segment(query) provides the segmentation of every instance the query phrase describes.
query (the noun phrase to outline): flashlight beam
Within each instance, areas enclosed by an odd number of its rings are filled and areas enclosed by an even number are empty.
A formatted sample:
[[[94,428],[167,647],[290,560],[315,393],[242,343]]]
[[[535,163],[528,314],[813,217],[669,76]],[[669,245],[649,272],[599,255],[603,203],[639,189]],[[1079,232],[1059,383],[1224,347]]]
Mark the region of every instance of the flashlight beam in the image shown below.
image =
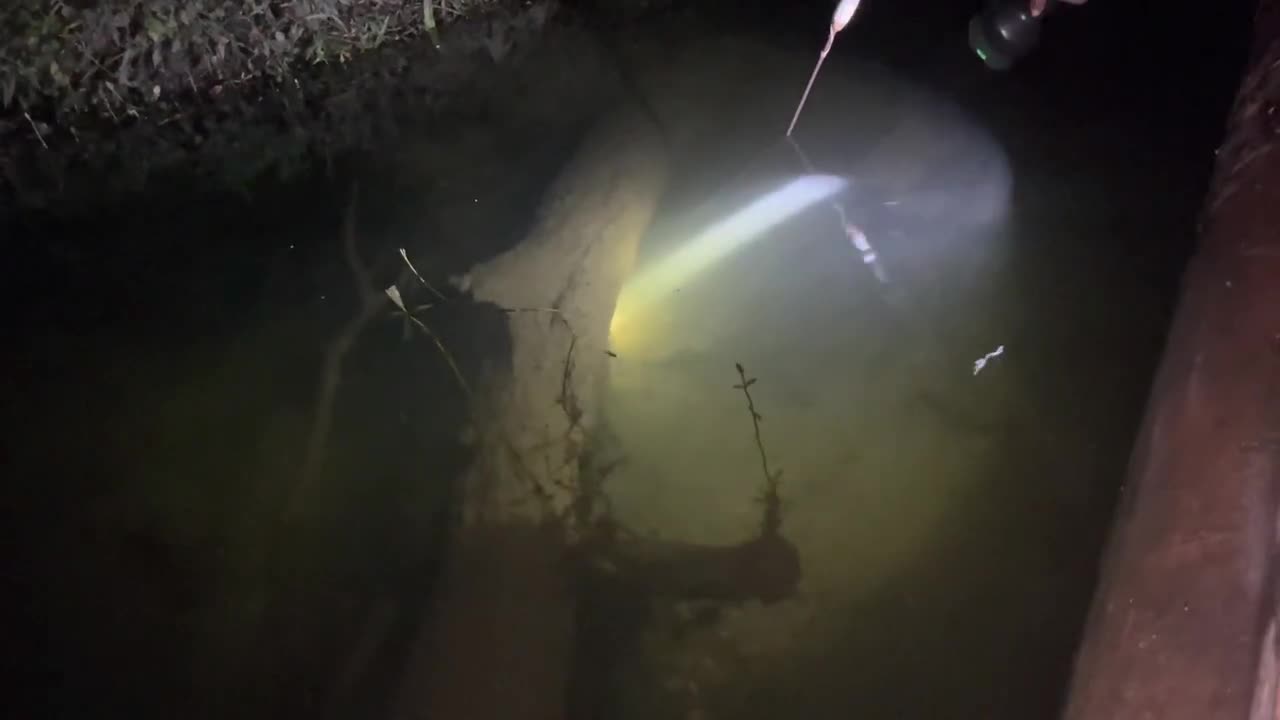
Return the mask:
[[[757,199],[746,207],[705,229],[681,248],[669,254],[630,283],[624,290],[625,305],[645,304],[660,299],[730,254],[762,235],[770,229],[817,203],[834,195],[844,189],[849,182],[843,178],[829,175],[811,175],[800,177]]]

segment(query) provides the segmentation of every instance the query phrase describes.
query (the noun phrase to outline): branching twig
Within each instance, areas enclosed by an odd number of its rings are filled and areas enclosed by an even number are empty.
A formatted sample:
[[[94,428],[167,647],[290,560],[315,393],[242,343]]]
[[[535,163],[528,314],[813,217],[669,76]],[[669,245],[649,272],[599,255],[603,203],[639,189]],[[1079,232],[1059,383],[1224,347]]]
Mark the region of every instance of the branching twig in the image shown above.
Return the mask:
[[[756,378],[748,378],[741,363],[734,363],[740,378],[740,383],[733,386],[744,393],[752,420],[755,441],[759,454],[765,481],[761,502],[766,506],[762,528],[764,535],[774,535],[779,531],[781,523],[781,504],[779,489],[782,471],[772,472],[769,467],[766,451],[761,437],[760,424],[764,417],[756,410],[749,388],[757,382]]]
[[[498,427],[495,419],[488,416],[488,410],[476,400],[474,394],[449,350],[429,326],[414,314],[415,310],[433,308],[434,303],[411,311],[398,288],[394,283],[384,291],[407,321],[420,330],[430,339],[445,360],[460,387],[467,397],[472,423],[478,427]],[[546,313],[563,323],[570,335],[570,343],[561,384],[561,392],[556,401],[564,410],[570,422],[569,432],[575,428],[581,417],[581,412],[572,390],[571,381],[574,365],[574,354],[578,338],[570,322],[558,308],[548,307],[510,308],[500,307],[500,311],[509,315],[520,313]],[[549,511],[553,505],[551,492],[533,469],[526,465],[524,455],[508,434],[499,429],[497,439],[508,458],[514,471],[526,482],[539,504]],[[439,299],[442,305],[457,299],[446,296],[429,283],[415,267],[404,248],[398,250],[406,266],[420,284]],[[546,473],[549,482],[553,474],[548,466]],[[573,488],[562,488],[569,492]]]
[[[396,286],[392,285],[385,290],[386,295],[399,307],[406,320],[422,331],[432,342],[445,360],[461,389],[470,401],[473,395],[471,389],[454,358],[437,334],[427,325],[410,311],[404,303]]]
[[[435,304],[424,305],[411,311],[396,285],[391,285],[383,291],[399,309],[407,321],[420,329],[435,345],[446,361],[463,391],[471,399],[472,392],[451,354],[437,335],[421,320],[415,316],[414,311],[434,308]],[[571,342],[562,389],[561,400],[565,398],[564,389],[567,385],[571,370],[572,356],[577,340],[577,334],[561,310],[551,307],[508,308],[500,306],[499,311],[507,314],[526,313],[548,313],[563,322],[571,337]],[[406,266],[422,286],[443,304],[448,303],[455,299],[446,296],[422,276],[408,256],[406,249],[400,247],[399,252]],[[575,420],[569,406],[565,404],[566,413],[570,415],[571,422]]]

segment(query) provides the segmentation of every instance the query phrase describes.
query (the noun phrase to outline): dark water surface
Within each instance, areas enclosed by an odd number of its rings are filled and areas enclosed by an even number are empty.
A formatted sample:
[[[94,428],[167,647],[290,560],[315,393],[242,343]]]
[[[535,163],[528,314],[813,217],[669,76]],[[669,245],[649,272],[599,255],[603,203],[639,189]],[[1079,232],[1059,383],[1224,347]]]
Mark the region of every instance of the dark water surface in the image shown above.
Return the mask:
[[[24,219],[9,239],[3,399],[6,546],[16,550],[3,575],[8,595],[24,599],[10,661],[26,686],[24,717],[323,714],[379,717],[427,600],[452,478],[469,458],[457,439],[461,396],[432,345],[404,338],[401,319],[374,317],[346,359],[325,472],[303,491],[297,483],[326,350],[357,309],[339,232],[352,178],[359,178],[359,239],[379,284],[396,278],[403,246],[438,280],[514,242],[575,139],[609,100],[638,87],[666,125],[675,150],[671,188],[621,302],[606,420],[627,463],[609,485],[619,516],[636,529],[690,542],[727,543],[746,538],[757,521],[758,466],[732,364],[742,362],[754,377],[770,457],[784,469],[785,531],[800,550],[805,571],[799,597],[774,606],[732,608],[676,637],[680,606],[623,649],[605,717],[1050,718],[1059,704],[1117,489],[1171,308],[1239,57],[1242,13],[1163,19],[1099,7],[1063,14],[1037,56],[1015,75],[988,74],[964,48],[966,9],[871,1],[824,69],[796,136],[815,173],[779,138],[820,44],[826,11],[758,4],[731,14],[658,21],[613,38],[618,55],[605,55],[581,33],[552,34],[559,45],[471,97],[462,111],[437,115],[330,179],[262,190],[249,201],[174,193],[68,226]],[[704,231],[800,178],[821,173],[846,185],[832,197],[874,245],[888,282],[871,273],[826,199],[796,213],[744,223],[757,237],[703,264],[662,262],[702,237],[709,247],[733,233]],[[467,369],[502,361],[501,316],[462,305],[439,308],[431,320]],[[626,85],[604,72],[579,82],[569,70],[620,58],[633,72]],[[301,493],[303,511],[285,526],[280,509]],[[973,361],[1002,345],[1006,350],[975,376]]]

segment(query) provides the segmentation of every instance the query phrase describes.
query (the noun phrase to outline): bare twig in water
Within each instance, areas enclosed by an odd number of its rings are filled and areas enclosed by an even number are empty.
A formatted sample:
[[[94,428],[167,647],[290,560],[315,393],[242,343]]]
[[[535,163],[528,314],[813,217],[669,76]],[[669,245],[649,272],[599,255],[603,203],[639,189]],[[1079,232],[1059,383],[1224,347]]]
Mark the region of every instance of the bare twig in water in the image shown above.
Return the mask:
[[[421,275],[408,257],[407,252],[405,248],[400,248],[399,253],[408,268],[423,286],[441,301],[447,301],[447,298]]]
[[[50,149],[38,126],[29,113],[24,111],[23,115],[27,119],[37,138],[46,151]]]
[[[406,320],[419,329],[432,341],[449,367],[460,387],[469,400],[472,398],[472,392],[453,356],[436,333],[413,313],[406,305],[397,286],[393,284],[384,290],[385,295],[399,308]],[[429,309],[434,306],[424,306]]]
[[[782,474],[782,470],[770,471],[766,451],[761,437],[760,424],[764,417],[756,410],[749,388],[757,382],[757,378],[748,378],[741,363],[736,363],[735,367],[740,377],[740,383],[733,386],[744,393],[752,420],[755,441],[759,454],[765,481],[764,489],[760,501],[766,506],[762,528],[764,535],[773,535],[778,533],[781,523],[781,502],[779,492],[779,487]]]
[[[411,310],[405,302],[399,288],[393,284],[385,289],[384,293],[399,309],[405,320],[423,332],[432,342],[445,360],[463,392],[471,400],[473,393],[452,355],[436,333],[417,316],[414,312],[434,308],[434,304],[425,305]],[[455,299],[446,296],[422,276],[408,256],[406,249],[400,248],[399,253],[404,263],[417,281],[443,304],[448,303]],[[559,319],[570,332],[572,343],[576,344],[577,336],[564,314],[557,308],[498,308],[506,314],[527,313],[549,313]],[[573,349],[571,344],[570,355],[571,360]]]
[[[577,425],[582,413],[578,405],[576,396],[573,392],[571,381],[575,367],[575,358],[574,354],[577,342],[577,336],[571,332],[571,338],[564,364],[561,385],[561,390],[558,400],[570,423],[570,431]]]
[[[455,379],[467,398],[472,423],[477,427],[498,428],[497,423],[483,403],[479,403],[449,350],[436,333],[416,315],[417,312],[452,302],[460,298],[446,296],[428,282],[414,265],[405,249],[401,248],[399,252],[404,263],[417,281],[441,302],[411,309],[405,301],[398,286],[394,284],[385,289],[384,293],[396,306],[407,322],[421,331],[430,339],[447,363]],[[570,335],[570,344],[565,358],[560,392],[556,400],[570,423],[563,437],[535,445],[531,450],[543,446],[549,447],[556,442],[573,442],[572,433],[578,426],[582,417],[582,411],[572,385],[578,336],[569,320],[558,307],[498,307],[499,311],[509,315],[532,313],[551,315],[553,322],[561,322]],[[532,468],[528,467],[524,455],[509,436],[499,428],[498,441],[511,461],[514,469],[529,486],[534,495],[546,509],[552,506],[551,491]],[[578,488],[560,488],[566,492],[581,493]],[[553,474],[548,465],[546,475],[549,480]]]
[[[357,189],[353,184],[343,223],[344,253],[355,284],[359,302],[359,310],[343,327],[327,348],[325,353],[313,422],[309,437],[301,476],[285,507],[285,521],[293,516],[301,499],[312,485],[322,466],[333,420],[335,399],[341,381],[343,364],[347,353],[367,325],[383,307],[385,296],[374,289],[367,269],[359,255],[356,237],[356,221]]]

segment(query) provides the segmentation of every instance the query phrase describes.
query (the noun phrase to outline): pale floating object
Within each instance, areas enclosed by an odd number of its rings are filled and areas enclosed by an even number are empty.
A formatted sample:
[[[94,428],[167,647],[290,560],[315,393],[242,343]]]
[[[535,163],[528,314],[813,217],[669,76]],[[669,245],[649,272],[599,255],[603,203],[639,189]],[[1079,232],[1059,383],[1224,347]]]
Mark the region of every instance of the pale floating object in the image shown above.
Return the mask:
[[[976,376],[984,369],[988,362],[1002,355],[1005,349],[1005,345],[1001,345],[994,350],[988,353],[974,362],[974,366],[973,375]]]

